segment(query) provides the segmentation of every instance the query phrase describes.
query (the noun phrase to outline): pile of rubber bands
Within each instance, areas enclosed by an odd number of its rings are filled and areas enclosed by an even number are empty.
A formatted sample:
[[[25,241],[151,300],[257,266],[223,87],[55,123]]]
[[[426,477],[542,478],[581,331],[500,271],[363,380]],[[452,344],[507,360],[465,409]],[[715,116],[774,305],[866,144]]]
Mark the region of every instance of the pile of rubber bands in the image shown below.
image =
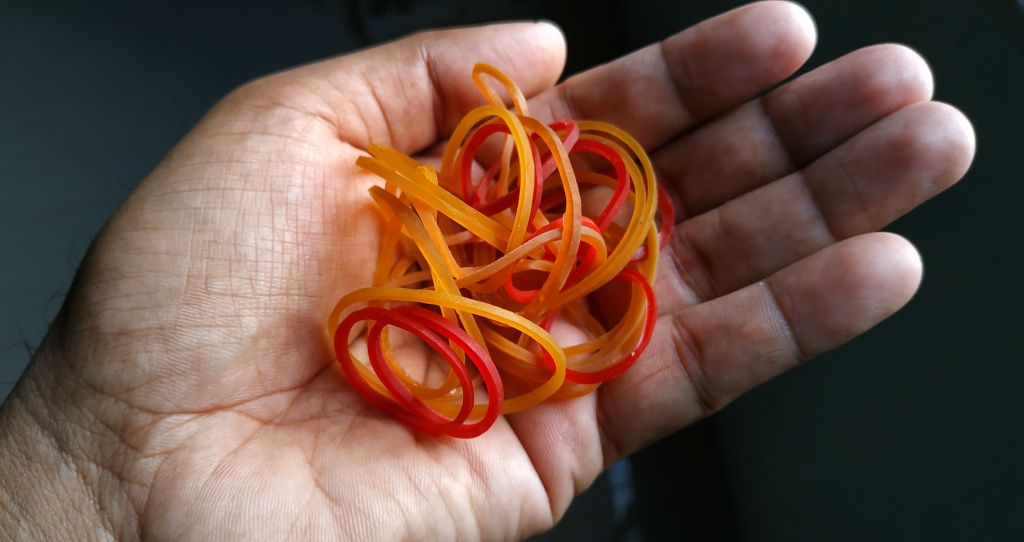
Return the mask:
[[[520,411],[549,399],[581,396],[627,370],[648,346],[658,314],[652,284],[660,251],[675,224],[670,199],[658,185],[648,155],[629,134],[604,122],[565,119],[547,125],[529,116],[524,95],[507,76],[492,66],[480,63],[473,68],[473,81],[489,102],[467,113],[451,135],[438,172],[391,148],[375,145],[356,164],[385,181],[369,190],[384,224],[372,286],[351,292],[338,302],[327,323],[337,358],[352,387],[370,403],[411,427],[430,434],[472,438],[486,431],[500,415]],[[419,340],[448,365],[446,376],[434,385],[409,373],[393,347],[391,327]],[[599,290],[614,281],[624,282],[630,293],[618,321],[607,325],[597,313]],[[550,334],[554,325],[569,326],[584,337],[575,344],[561,345]],[[513,102],[512,112],[485,80],[486,75],[500,83]],[[599,212],[585,215],[584,202],[596,199]]]

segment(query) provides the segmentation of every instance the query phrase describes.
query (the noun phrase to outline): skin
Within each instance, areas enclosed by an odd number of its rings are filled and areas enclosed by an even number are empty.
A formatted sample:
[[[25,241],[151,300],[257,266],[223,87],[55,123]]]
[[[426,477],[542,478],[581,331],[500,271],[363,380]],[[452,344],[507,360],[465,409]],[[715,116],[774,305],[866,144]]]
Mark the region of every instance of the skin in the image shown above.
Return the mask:
[[[765,2],[740,8],[557,85],[566,49],[560,31],[546,23],[518,23],[432,32],[259,79],[227,95],[165,158],[116,212],[90,249],[60,315],[0,414],[0,532],[3,538],[296,539],[518,539],[550,528],[604,467],[635,450],[721,408],[741,393],[871,328],[910,300],[921,279],[921,260],[908,240],[875,231],[959,180],[975,151],[971,125],[957,109],[931,101],[932,77],[920,56],[901,45],[880,45],[855,51],[768,92],[807,61],[817,36],[809,15],[791,3]],[[487,434],[469,441],[422,437],[366,406],[345,384],[323,336],[324,319],[341,294],[368,284],[379,231],[365,190],[378,181],[353,166],[371,140],[414,154],[435,150],[465,111],[481,102],[467,75],[477,60],[498,65],[523,87],[535,117],[601,118],[623,126],[646,145],[683,218],[667,250],[656,286],[660,315],[652,345],[633,369],[586,398],[549,404],[499,420]]]

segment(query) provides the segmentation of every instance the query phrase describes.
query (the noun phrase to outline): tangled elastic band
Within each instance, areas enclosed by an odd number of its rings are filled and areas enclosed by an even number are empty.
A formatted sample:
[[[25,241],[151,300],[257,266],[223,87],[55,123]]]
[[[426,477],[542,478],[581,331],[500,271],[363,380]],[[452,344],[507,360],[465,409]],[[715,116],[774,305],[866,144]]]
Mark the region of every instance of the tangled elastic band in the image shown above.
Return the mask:
[[[657,316],[656,299],[651,286],[660,252],[675,222],[669,198],[657,184],[649,158],[639,144],[624,131],[603,122],[567,119],[545,124],[529,116],[524,95],[506,75],[490,65],[477,64],[472,79],[489,103],[470,111],[457,126],[444,151],[439,172],[393,149],[373,144],[356,164],[384,179],[384,186],[369,189],[383,222],[382,239],[371,287],[355,290],[339,300],[327,323],[338,362],[355,389],[371,404],[424,433],[470,438],[484,433],[501,414],[521,411],[549,399],[580,396],[626,371],[649,344]],[[446,376],[431,385],[426,376],[414,377],[399,360],[390,328],[404,329],[404,338],[415,337],[448,365]],[[558,344],[550,332],[555,325],[569,326],[580,339],[571,344]],[[483,80],[486,75],[498,81],[512,99],[513,111],[507,110],[500,96]],[[597,307],[622,304],[614,323],[605,322]],[[607,285],[617,280],[629,286],[618,290],[610,304]]]

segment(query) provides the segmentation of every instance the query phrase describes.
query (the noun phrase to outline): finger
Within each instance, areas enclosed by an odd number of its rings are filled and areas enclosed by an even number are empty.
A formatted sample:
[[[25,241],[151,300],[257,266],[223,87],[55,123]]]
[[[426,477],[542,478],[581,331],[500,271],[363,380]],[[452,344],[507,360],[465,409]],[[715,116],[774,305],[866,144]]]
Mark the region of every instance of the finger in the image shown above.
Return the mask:
[[[363,149],[371,142],[385,144],[407,153],[418,152],[447,135],[466,111],[484,102],[470,78],[473,65],[480,62],[493,64],[511,77],[528,97],[552,86],[558,79],[565,62],[565,42],[561,31],[550,22],[498,24],[421,33],[360,52],[297,68],[257,82],[255,93],[324,119],[336,129],[341,139]]]
[[[530,101],[531,113],[544,120],[566,118],[603,120],[617,125],[631,133],[647,148],[656,147],[682,131],[735,106],[764,91],[796,71],[810,56],[816,37],[813,21],[805,10],[790,2],[759,2],[730,11],[607,64],[574,76]]]
[[[652,157],[664,180],[674,186],[687,215],[693,216],[802,167],[875,122],[909,104],[930,99],[933,87],[930,69],[918,54],[904,46],[889,44],[868,47],[846,55],[782,86],[761,99],[750,102],[660,148]]]
[[[606,461],[612,461],[652,441],[717,410],[741,394],[809,358],[833,348],[868,330],[903,306],[915,292],[921,277],[921,262],[915,249],[904,239],[889,233],[872,233],[845,240],[788,267],[764,281],[746,287],[731,294],[660,318],[652,343],[642,359],[621,378],[599,387],[598,410],[602,414]]]
[[[679,266],[671,271],[684,273],[685,281],[702,300],[719,296],[756,281],[797,260],[832,244],[835,240],[877,230],[953,184],[965,174],[974,153],[974,135],[970,123],[961,112],[945,104],[926,102],[911,105],[875,124],[800,171],[748,193],[683,223],[676,230],[670,250]],[[691,298],[674,295],[671,288],[662,299],[663,311],[673,311],[691,303]]]

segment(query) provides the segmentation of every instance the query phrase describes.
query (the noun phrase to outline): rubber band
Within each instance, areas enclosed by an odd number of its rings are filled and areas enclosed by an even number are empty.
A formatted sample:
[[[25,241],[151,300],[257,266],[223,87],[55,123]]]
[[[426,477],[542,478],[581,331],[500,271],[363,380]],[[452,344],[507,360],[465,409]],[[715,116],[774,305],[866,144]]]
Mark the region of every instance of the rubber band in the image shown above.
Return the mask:
[[[652,285],[660,251],[671,236],[676,217],[667,193],[655,180],[653,167],[642,146],[624,131],[606,123],[566,118],[547,124],[529,116],[526,98],[509,77],[490,65],[477,64],[471,78],[488,103],[469,111],[455,128],[436,170],[394,149],[372,144],[356,165],[384,180],[369,193],[379,212],[383,227],[371,286],[351,291],[340,299],[328,319],[327,330],[344,376],[367,402],[415,430],[432,435],[471,438],[483,433],[503,415],[518,412],[550,400],[578,397],[621,375],[636,363],[649,344],[657,321],[657,299]],[[612,302],[626,305],[616,323],[606,323],[590,312],[604,286],[614,281],[630,283],[628,300],[617,294]],[[411,374],[393,345],[392,328],[402,330],[425,349],[427,366],[420,378]],[[592,190],[608,191],[607,199],[595,217],[584,210],[582,195]],[[559,344],[550,332],[564,327],[575,330],[575,344]],[[440,359],[447,370],[442,379],[426,377],[435,373],[432,358]],[[511,112],[488,80],[496,81],[511,100]]]

